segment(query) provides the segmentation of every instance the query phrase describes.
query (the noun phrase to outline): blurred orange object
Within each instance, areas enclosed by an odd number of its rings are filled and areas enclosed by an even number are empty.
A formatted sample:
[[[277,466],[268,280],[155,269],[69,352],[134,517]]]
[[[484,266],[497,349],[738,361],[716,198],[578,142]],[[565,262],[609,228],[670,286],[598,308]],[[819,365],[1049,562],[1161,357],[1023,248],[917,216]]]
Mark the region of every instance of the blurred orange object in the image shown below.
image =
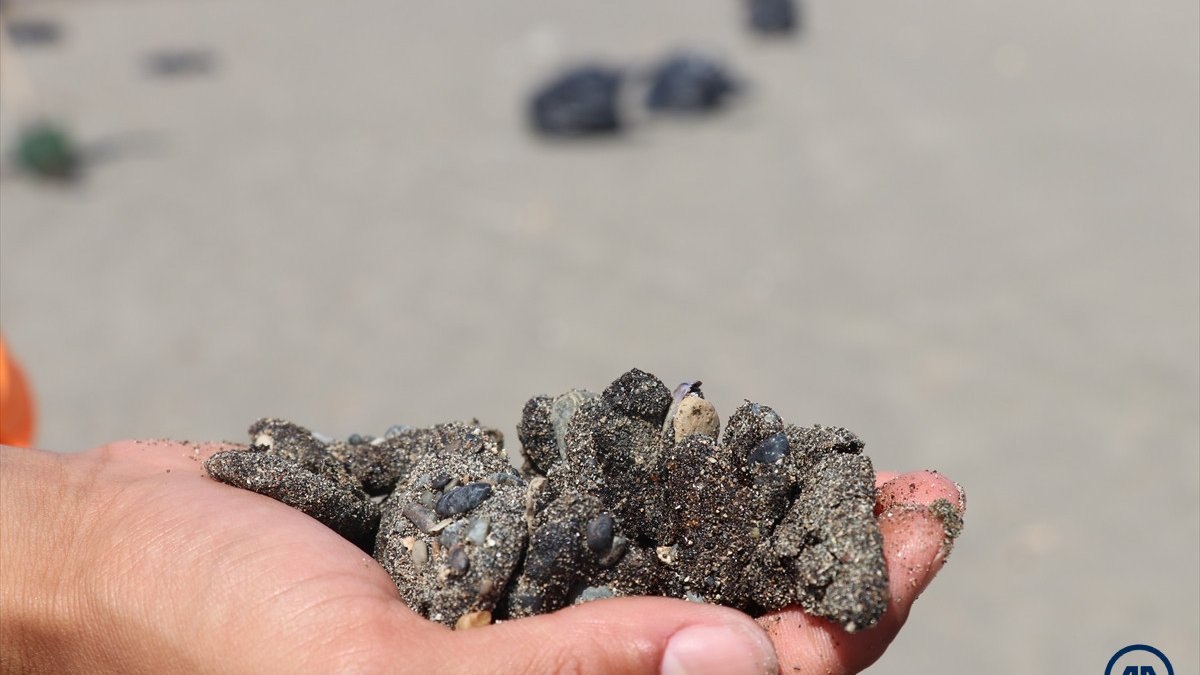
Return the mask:
[[[0,444],[24,447],[29,447],[33,441],[35,426],[35,407],[31,390],[24,375],[16,361],[10,357],[2,336],[0,336]]]

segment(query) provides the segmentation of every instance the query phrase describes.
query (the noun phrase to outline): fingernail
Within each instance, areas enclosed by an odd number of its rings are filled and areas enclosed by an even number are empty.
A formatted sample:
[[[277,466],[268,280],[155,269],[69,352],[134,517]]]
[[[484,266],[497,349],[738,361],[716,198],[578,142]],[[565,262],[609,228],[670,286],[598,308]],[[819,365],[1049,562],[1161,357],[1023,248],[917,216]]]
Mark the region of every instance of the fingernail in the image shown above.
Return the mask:
[[[766,673],[776,673],[778,668],[775,654],[769,638],[757,627],[744,628],[735,625],[719,626],[691,626],[680,631],[670,638],[660,668],[661,675],[762,675]]]

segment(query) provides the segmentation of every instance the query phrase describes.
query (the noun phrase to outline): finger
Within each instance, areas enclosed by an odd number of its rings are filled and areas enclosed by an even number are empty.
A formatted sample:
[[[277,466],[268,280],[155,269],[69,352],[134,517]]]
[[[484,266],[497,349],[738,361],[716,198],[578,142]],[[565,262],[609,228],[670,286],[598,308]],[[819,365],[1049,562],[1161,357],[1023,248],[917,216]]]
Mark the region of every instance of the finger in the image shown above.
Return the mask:
[[[481,656],[465,664],[449,658],[429,672],[527,674],[560,672],[575,673],[718,674],[774,674],[779,670],[773,649],[765,633],[748,616],[727,608],[664,598],[636,598],[597,600],[552,613],[455,633],[451,642],[457,650],[448,654],[474,653]]]
[[[960,512],[965,511],[965,495],[960,486],[934,471],[921,471],[904,474],[891,474],[887,480],[880,482],[880,477],[888,476],[887,472],[880,472],[877,476],[877,497],[875,511],[877,516],[890,508],[900,504],[930,505],[939,500],[946,500]]]
[[[793,666],[808,671],[835,674],[856,673],[878,659],[903,625],[915,600],[941,568],[962,525],[961,516],[965,509],[965,497],[960,487],[935,472],[918,472],[893,476],[879,488],[879,500],[888,506],[877,512],[889,577],[890,600],[887,610],[877,625],[871,629],[851,634],[832,623],[806,614],[795,607],[759,619],[772,637],[784,672]]]
[[[876,482],[875,482],[877,490],[890,481],[899,475],[897,472],[883,471],[876,472]]]

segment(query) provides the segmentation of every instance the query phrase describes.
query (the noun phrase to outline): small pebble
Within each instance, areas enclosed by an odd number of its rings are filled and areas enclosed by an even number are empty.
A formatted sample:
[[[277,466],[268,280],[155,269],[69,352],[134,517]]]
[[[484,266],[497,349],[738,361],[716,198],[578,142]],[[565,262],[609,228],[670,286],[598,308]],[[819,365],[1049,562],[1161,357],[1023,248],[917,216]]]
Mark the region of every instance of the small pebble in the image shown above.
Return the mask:
[[[492,615],[490,611],[485,610],[466,613],[459,617],[455,624],[455,630],[463,630],[485,626],[490,624],[492,620]]]
[[[559,459],[566,459],[566,435],[571,420],[582,404],[591,399],[596,397],[595,393],[585,390],[573,389],[553,399],[551,410],[551,422],[555,440],[555,444]]]
[[[475,482],[456,488],[445,493],[438,499],[434,508],[438,515],[445,517],[461,514],[471,510],[480,504],[490,496],[492,491],[492,486],[482,482]]]
[[[431,483],[432,490],[442,490],[451,482],[452,478],[449,474],[443,473],[434,478]]]
[[[490,521],[486,518],[475,518],[470,521],[470,525],[466,535],[466,539],[476,546],[483,546],[490,527]]]
[[[605,586],[589,586],[581,591],[575,602],[580,603],[601,599],[612,598],[616,595],[611,587]]]
[[[592,552],[601,555],[609,551],[612,547],[614,532],[614,520],[610,514],[605,513],[596,517],[589,522],[586,529],[586,539],[588,547]]]
[[[428,560],[429,556],[429,550],[426,542],[419,540],[415,540],[410,551],[410,556],[414,566],[418,569],[422,568]]]
[[[769,436],[758,444],[752,452],[749,458],[750,463],[773,464],[785,458],[789,451],[788,439],[784,432],[779,432]]]
[[[443,529],[437,541],[445,548],[449,548],[459,541],[462,537],[463,530],[467,527],[466,521],[458,520],[460,521],[454,522]]]
[[[348,443],[352,445],[358,445],[367,443],[366,437],[356,433],[349,436]]]
[[[413,429],[413,427],[406,425],[393,425],[386,430],[384,437],[385,439],[390,440],[395,438]]]
[[[523,483],[520,478],[512,473],[508,472],[498,472],[491,475],[487,480],[490,484],[497,485],[519,485]]]
[[[436,513],[428,508],[417,502],[411,502],[405,506],[401,513],[420,530],[425,533],[429,533],[433,531],[439,519]]]
[[[713,404],[703,398],[693,395],[688,395],[679,402],[672,422],[675,442],[679,442],[690,435],[699,434],[717,438],[720,424],[718,415]]]
[[[447,562],[452,573],[460,576],[468,571],[470,566],[470,559],[463,545],[461,544],[456,544],[449,549],[447,557]]]
[[[421,504],[431,509],[435,506],[438,496],[431,491],[425,490],[421,495],[419,499]]]
[[[660,561],[668,565],[672,565],[675,563],[677,551],[678,551],[677,546],[671,545],[673,546],[658,546],[655,550],[656,555]]]

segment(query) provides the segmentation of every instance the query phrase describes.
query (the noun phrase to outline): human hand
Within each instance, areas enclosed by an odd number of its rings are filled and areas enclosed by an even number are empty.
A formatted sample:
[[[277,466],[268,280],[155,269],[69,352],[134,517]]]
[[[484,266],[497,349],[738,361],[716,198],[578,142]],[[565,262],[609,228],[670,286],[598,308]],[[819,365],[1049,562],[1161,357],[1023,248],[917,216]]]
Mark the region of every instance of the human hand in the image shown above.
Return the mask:
[[[965,503],[955,484],[934,473],[879,474],[878,508],[893,599],[879,626],[853,634],[793,608],[771,614],[754,621],[731,609],[664,598],[625,598],[595,601],[549,614],[458,632],[423,619],[404,605],[387,573],[359,549],[308,516],[265,497],[210,481],[201,463],[221,446],[154,441],[118,443],[77,455],[60,455],[8,448],[0,450],[0,513],[4,542],[1,548],[0,669],[47,671],[407,672],[468,673],[775,673],[781,664],[785,672],[855,673],[876,660],[901,628],[912,604],[944,562],[951,543],[942,517],[927,505],[944,498],[961,513]]]

